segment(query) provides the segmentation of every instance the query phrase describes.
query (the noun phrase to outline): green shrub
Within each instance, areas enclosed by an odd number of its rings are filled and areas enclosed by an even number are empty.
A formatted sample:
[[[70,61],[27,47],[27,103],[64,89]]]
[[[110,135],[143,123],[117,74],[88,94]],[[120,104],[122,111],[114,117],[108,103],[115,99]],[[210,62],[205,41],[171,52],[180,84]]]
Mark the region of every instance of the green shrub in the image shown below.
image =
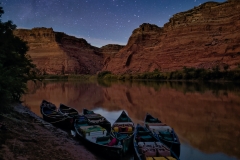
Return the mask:
[[[112,73],[109,71],[103,71],[97,74],[98,79],[99,78],[103,78],[107,75]]]

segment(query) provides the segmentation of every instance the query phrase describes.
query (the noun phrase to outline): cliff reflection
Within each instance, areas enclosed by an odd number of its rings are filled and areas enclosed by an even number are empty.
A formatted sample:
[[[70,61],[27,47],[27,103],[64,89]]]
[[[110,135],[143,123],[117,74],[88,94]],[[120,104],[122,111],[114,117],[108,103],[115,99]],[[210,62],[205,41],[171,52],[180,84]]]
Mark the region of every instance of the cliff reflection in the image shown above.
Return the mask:
[[[178,135],[182,143],[187,143],[193,147],[198,149],[206,153],[216,153],[220,152],[240,159],[240,115],[240,94],[239,85],[232,84],[207,83],[209,84],[175,82],[160,82],[108,83],[104,82],[98,83],[87,83],[70,81],[64,82],[48,82],[38,83],[37,85],[29,84],[29,94],[23,97],[26,105],[30,107],[33,112],[40,116],[39,106],[43,98],[57,105],[63,103],[75,108],[80,112],[85,108],[91,109],[102,108],[108,111],[113,111],[126,110],[132,119],[137,123],[141,123],[146,113],[148,112],[165,122],[174,128]]]

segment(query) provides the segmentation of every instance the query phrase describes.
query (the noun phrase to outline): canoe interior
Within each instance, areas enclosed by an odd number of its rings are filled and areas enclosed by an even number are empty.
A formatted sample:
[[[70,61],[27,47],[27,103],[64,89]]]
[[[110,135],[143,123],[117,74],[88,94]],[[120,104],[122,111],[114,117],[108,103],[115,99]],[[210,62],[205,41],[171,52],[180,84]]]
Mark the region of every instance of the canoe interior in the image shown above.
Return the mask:
[[[128,151],[129,151],[132,146],[132,143],[134,131],[135,127],[133,122],[130,118],[125,112],[126,111],[122,111],[122,112],[115,122],[113,123],[111,131],[111,136],[115,137],[116,138],[120,141],[123,146],[123,151],[125,155]]]
[[[179,158],[166,146],[166,145],[161,142],[154,136],[153,135],[151,131],[150,131],[145,127],[139,125],[138,124],[134,134],[134,144],[135,156],[134,154],[135,159],[143,160],[150,159],[170,159],[175,160]]]
[[[92,111],[91,110],[83,109],[83,114],[86,118],[88,122],[89,125],[99,125],[107,130],[108,133],[110,133],[111,129],[111,123],[104,117],[100,114],[96,113],[95,113]]]
[[[149,114],[147,114],[144,121],[145,124],[146,125],[144,126],[157,136],[155,137],[157,138],[166,145],[179,157],[180,155],[180,147],[181,145],[178,137],[173,128],[164,123],[157,118],[155,118]]]
[[[106,155],[109,157],[122,157],[123,155],[123,147],[116,138],[112,137],[105,127],[100,124],[93,124],[89,123],[89,122],[85,115],[79,115],[75,120],[74,126],[77,134],[85,143],[90,149],[95,151],[106,156]]]

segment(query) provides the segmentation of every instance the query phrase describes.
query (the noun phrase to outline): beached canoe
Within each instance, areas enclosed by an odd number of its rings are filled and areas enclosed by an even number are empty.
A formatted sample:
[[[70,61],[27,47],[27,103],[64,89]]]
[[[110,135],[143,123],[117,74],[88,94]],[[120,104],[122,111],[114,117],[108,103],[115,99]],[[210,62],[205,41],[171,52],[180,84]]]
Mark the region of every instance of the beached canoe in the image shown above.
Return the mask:
[[[133,122],[130,118],[125,111],[122,111],[122,112],[115,122],[112,125],[111,132],[111,136],[117,139],[123,146],[123,150],[124,154],[131,148],[133,143],[132,143],[134,132],[135,127]]]
[[[89,122],[85,115],[79,115],[75,120],[74,127],[78,137],[83,141],[83,143],[93,151],[105,156],[109,158],[110,157],[117,159],[121,158],[123,155],[123,147],[118,141],[115,137],[114,139],[107,130],[107,129],[102,126],[103,123],[99,124],[93,124]]]
[[[61,103],[58,109],[58,111],[62,114],[66,116],[68,116],[69,127],[67,128],[73,129],[74,125],[74,121],[75,117],[79,115],[79,114],[77,110],[73,108],[68,106]]]
[[[40,112],[42,115],[42,108],[45,107],[50,108],[48,109],[52,110],[56,111],[57,109],[56,105],[48,101],[44,100],[43,99],[40,105]]]
[[[178,137],[173,128],[172,128],[166,124],[161,122],[158,118],[154,118],[153,116],[148,113],[147,113],[145,117],[144,123],[145,127],[149,129],[149,130],[153,132],[153,133],[156,137],[157,138],[166,145],[179,157],[180,155],[180,147],[181,145]]]
[[[64,115],[66,115],[70,117],[78,116],[79,114],[77,110],[73,108],[63,104],[60,104],[59,109],[58,107],[58,111]]]
[[[57,127],[64,129],[71,129],[73,126],[73,118],[65,114],[63,114],[57,109],[56,105],[48,101],[44,100],[43,100],[40,106],[41,113],[44,120],[56,126]]]
[[[145,127],[138,124],[137,125],[134,134],[133,142],[134,148],[134,159],[137,160],[179,160],[179,159],[175,154],[175,153],[170,150],[166,145],[161,142],[155,137],[151,131],[150,131]]]

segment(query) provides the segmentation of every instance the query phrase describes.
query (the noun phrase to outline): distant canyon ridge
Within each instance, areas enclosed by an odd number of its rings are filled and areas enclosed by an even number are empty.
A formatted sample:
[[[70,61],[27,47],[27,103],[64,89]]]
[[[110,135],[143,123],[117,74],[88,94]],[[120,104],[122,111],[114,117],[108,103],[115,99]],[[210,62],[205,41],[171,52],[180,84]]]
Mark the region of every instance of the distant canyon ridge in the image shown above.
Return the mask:
[[[28,53],[31,57],[33,61],[44,74],[95,74],[102,71],[110,71],[115,74],[135,73],[150,72],[155,70],[164,71],[172,71],[188,67],[211,69],[218,66],[222,69],[227,65],[230,70],[240,66],[240,0],[229,0],[223,3],[213,2],[208,2],[185,12],[175,14],[163,27],[159,27],[153,24],[144,23],[134,30],[131,35],[126,46],[111,44],[104,46],[100,48],[90,45],[85,39],[73,37],[61,32],[56,32],[51,28],[34,28],[30,30],[26,29],[17,29],[13,31],[15,35],[28,42],[29,49]]]

